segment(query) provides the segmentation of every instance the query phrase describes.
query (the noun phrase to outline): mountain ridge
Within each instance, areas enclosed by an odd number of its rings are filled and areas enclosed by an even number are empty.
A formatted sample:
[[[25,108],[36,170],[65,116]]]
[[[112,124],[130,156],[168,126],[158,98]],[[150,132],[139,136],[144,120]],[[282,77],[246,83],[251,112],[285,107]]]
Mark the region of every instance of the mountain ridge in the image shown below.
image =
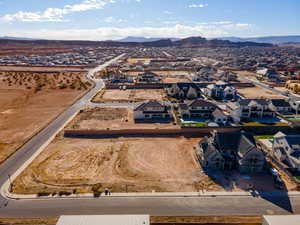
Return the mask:
[[[248,41],[260,43],[268,43],[277,44],[292,43],[290,42],[296,43],[300,43],[300,35],[288,35],[284,36],[268,36],[258,37],[242,38],[233,36],[229,37],[222,37],[216,38],[214,39],[222,40],[226,40],[234,42],[246,42]]]

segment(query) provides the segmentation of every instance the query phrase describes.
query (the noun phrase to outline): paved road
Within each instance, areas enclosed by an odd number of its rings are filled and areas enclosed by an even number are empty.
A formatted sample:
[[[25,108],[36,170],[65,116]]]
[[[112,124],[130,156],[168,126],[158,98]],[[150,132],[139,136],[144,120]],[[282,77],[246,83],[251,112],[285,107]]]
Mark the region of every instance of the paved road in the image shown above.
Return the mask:
[[[174,197],[164,198],[155,198],[106,198],[81,200],[26,200],[10,201],[6,208],[1,205],[0,212],[0,217],[40,217],[79,214],[139,214],[162,215],[192,216],[201,215],[252,215],[275,214],[289,214],[284,208],[289,209],[289,203],[281,198],[272,200],[277,204],[262,199],[250,197],[238,197],[194,198],[178,198]],[[300,213],[300,198],[291,198],[291,204],[298,209],[293,212]]]
[[[64,214],[139,214],[162,215],[251,215],[274,214],[286,214],[291,212],[291,207],[295,212],[300,213],[300,197],[294,197],[288,198],[288,196],[261,198],[235,196],[215,197],[148,197],[144,198],[140,197],[119,197],[92,199],[57,199],[43,200],[39,199],[31,200],[9,200],[4,196],[0,196],[0,217],[41,217],[58,216]],[[10,158],[0,166],[0,187],[6,182],[9,174],[12,174],[37,152],[40,146],[47,142],[57,131],[64,123],[89,102],[92,97],[105,86],[101,80],[95,80],[97,86],[89,92],[32,139]],[[117,58],[89,72],[88,76],[92,79],[94,73],[118,59]]]

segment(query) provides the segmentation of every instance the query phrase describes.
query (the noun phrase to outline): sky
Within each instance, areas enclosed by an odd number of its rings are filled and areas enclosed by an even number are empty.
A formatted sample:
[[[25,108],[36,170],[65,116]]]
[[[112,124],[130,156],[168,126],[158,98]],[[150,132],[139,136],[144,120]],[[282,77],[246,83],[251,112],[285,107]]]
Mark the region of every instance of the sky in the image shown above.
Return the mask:
[[[193,36],[200,36],[208,38],[236,36],[241,37],[249,37],[283,35],[300,35],[300,0],[174,0],[0,0],[0,36],[9,36],[48,39],[71,40],[115,40],[129,36],[136,36],[168,38],[183,38]]]

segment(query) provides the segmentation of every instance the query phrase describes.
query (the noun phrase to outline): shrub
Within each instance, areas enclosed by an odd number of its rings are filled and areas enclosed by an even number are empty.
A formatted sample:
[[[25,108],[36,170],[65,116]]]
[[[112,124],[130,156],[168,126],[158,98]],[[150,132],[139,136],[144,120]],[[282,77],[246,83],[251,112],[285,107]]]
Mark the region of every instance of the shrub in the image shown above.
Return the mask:
[[[39,197],[48,196],[51,194],[47,192],[41,192],[37,193],[38,198]]]
[[[58,195],[61,196],[65,196],[63,195],[67,196],[71,195],[71,192],[65,191],[59,191]]]

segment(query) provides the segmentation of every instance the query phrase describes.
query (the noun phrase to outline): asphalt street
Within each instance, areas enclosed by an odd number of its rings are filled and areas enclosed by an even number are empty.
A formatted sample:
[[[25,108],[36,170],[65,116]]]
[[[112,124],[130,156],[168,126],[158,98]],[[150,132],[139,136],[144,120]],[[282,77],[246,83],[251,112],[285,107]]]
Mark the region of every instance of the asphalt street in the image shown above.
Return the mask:
[[[45,200],[46,199],[21,200],[9,199],[5,196],[0,196],[0,217],[45,217],[76,214],[139,214],[162,215],[192,216],[201,215],[251,215],[274,214],[288,214],[292,212],[300,213],[300,196],[290,197],[284,194],[280,196],[270,196],[262,198],[241,196],[193,197],[112,197],[110,198],[102,197],[95,199],[91,198],[77,199],[62,199],[56,198]],[[91,98],[105,86],[102,80],[93,78],[94,73],[100,70],[119,59],[122,55],[90,71],[88,76],[96,82],[95,87],[80,99],[38,134],[34,137],[10,158],[0,166],[0,187],[8,180],[8,176],[15,173],[22,165],[38,151],[40,147],[50,139],[60,128],[64,124],[75,114],[81,109],[89,103]]]

